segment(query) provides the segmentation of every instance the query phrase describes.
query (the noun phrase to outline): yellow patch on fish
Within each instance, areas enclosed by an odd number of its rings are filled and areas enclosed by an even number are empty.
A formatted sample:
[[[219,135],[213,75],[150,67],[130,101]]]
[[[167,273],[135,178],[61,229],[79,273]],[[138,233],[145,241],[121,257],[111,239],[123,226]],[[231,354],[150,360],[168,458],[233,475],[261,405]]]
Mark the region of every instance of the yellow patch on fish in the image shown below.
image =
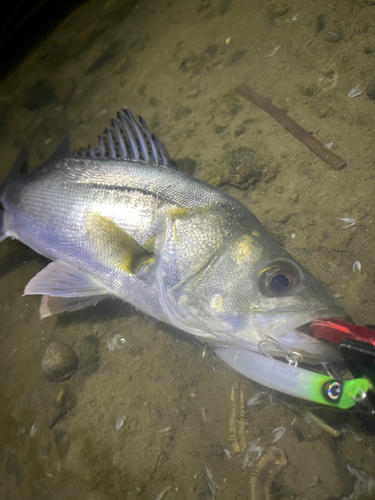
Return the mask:
[[[87,233],[93,252],[101,263],[109,268],[116,268],[123,272],[134,274],[146,265],[152,264],[153,258],[150,252],[143,247],[129,234],[108,217],[96,212],[91,212],[87,215],[86,222],[86,227]]]
[[[236,242],[234,248],[233,253],[233,257],[237,263],[237,264],[241,264],[247,261],[253,256],[254,252],[258,249],[257,245],[253,244],[256,242],[248,235],[244,235]]]

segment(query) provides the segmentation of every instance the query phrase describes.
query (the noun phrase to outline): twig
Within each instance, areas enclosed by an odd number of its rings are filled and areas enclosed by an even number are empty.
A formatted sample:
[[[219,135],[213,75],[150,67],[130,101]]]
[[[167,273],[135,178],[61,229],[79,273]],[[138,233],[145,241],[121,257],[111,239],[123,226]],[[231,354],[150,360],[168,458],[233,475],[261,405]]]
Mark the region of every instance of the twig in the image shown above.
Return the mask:
[[[254,104],[265,111],[275,119],[289,132],[302,142],[319,157],[330,165],[335,170],[340,170],[346,166],[345,161],[341,158],[325,148],[323,144],[295,122],[269,101],[250,89],[247,85],[243,84],[238,86],[238,92],[244,97],[249,100]]]

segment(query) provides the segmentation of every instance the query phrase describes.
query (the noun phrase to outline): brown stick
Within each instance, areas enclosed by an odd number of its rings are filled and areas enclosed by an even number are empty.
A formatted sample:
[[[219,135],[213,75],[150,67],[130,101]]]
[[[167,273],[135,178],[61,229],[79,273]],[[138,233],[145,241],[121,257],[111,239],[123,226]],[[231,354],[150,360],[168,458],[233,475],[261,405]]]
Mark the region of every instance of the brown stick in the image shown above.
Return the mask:
[[[319,157],[330,165],[335,170],[339,170],[345,167],[346,165],[345,161],[341,158],[325,148],[323,144],[295,122],[269,101],[250,89],[247,85],[242,84],[238,86],[238,92],[244,97],[249,100],[257,106],[265,111],[275,119],[289,132],[302,142]]]

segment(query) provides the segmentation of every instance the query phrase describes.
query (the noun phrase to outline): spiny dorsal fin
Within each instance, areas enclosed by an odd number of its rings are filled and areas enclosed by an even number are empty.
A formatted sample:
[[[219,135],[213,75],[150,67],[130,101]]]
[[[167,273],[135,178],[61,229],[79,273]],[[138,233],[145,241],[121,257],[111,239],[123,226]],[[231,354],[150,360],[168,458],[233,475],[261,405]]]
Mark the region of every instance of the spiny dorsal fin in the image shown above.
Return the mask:
[[[158,139],[150,132],[146,123],[141,116],[138,123],[134,118],[130,111],[126,107],[117,113],[117,118],[111,120],[111,125],[104,130],[103,134],[99,135],[99,143],[97,147],[93,148],[89,146],[72,153],[75,156],[100,159],[118,159],[141,160],[149,163],[169,166],[175,169],[170,163],[166,151]]]

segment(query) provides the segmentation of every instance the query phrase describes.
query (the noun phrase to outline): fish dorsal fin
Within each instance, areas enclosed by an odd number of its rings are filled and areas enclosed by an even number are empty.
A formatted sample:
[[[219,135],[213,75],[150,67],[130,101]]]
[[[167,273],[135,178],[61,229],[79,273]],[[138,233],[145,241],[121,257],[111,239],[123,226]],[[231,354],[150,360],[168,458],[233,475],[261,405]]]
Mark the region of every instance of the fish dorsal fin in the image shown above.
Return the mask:
[[[107,268],[114,269],[131,274],[134,274],[149,265],[153,262],[152,254],[142,246],[129,234],[108,217],[95,212],[88,213],[86,221],[86,229],[91,248],[97,259]]]
[[[111,125],[104,130],[103,134],[99,135],[99,144],[94,149],[90,146],[71,153],[75,156],[100,159],[116,159],[141,160],[153,164],[158,164],[175,168],[169,161],[166,151],[155,135],[151,134],[147,125],[143,118],[139,116],[139,122],[137,122],[127,107],[117,113],[117,118],[111,120]]]
[[[64,157],[71,155],[72,152],[71,147],[70,135],[68,134],[67,134],[62,141],[51,155],[42,163],[41,167],[56,161]]]

